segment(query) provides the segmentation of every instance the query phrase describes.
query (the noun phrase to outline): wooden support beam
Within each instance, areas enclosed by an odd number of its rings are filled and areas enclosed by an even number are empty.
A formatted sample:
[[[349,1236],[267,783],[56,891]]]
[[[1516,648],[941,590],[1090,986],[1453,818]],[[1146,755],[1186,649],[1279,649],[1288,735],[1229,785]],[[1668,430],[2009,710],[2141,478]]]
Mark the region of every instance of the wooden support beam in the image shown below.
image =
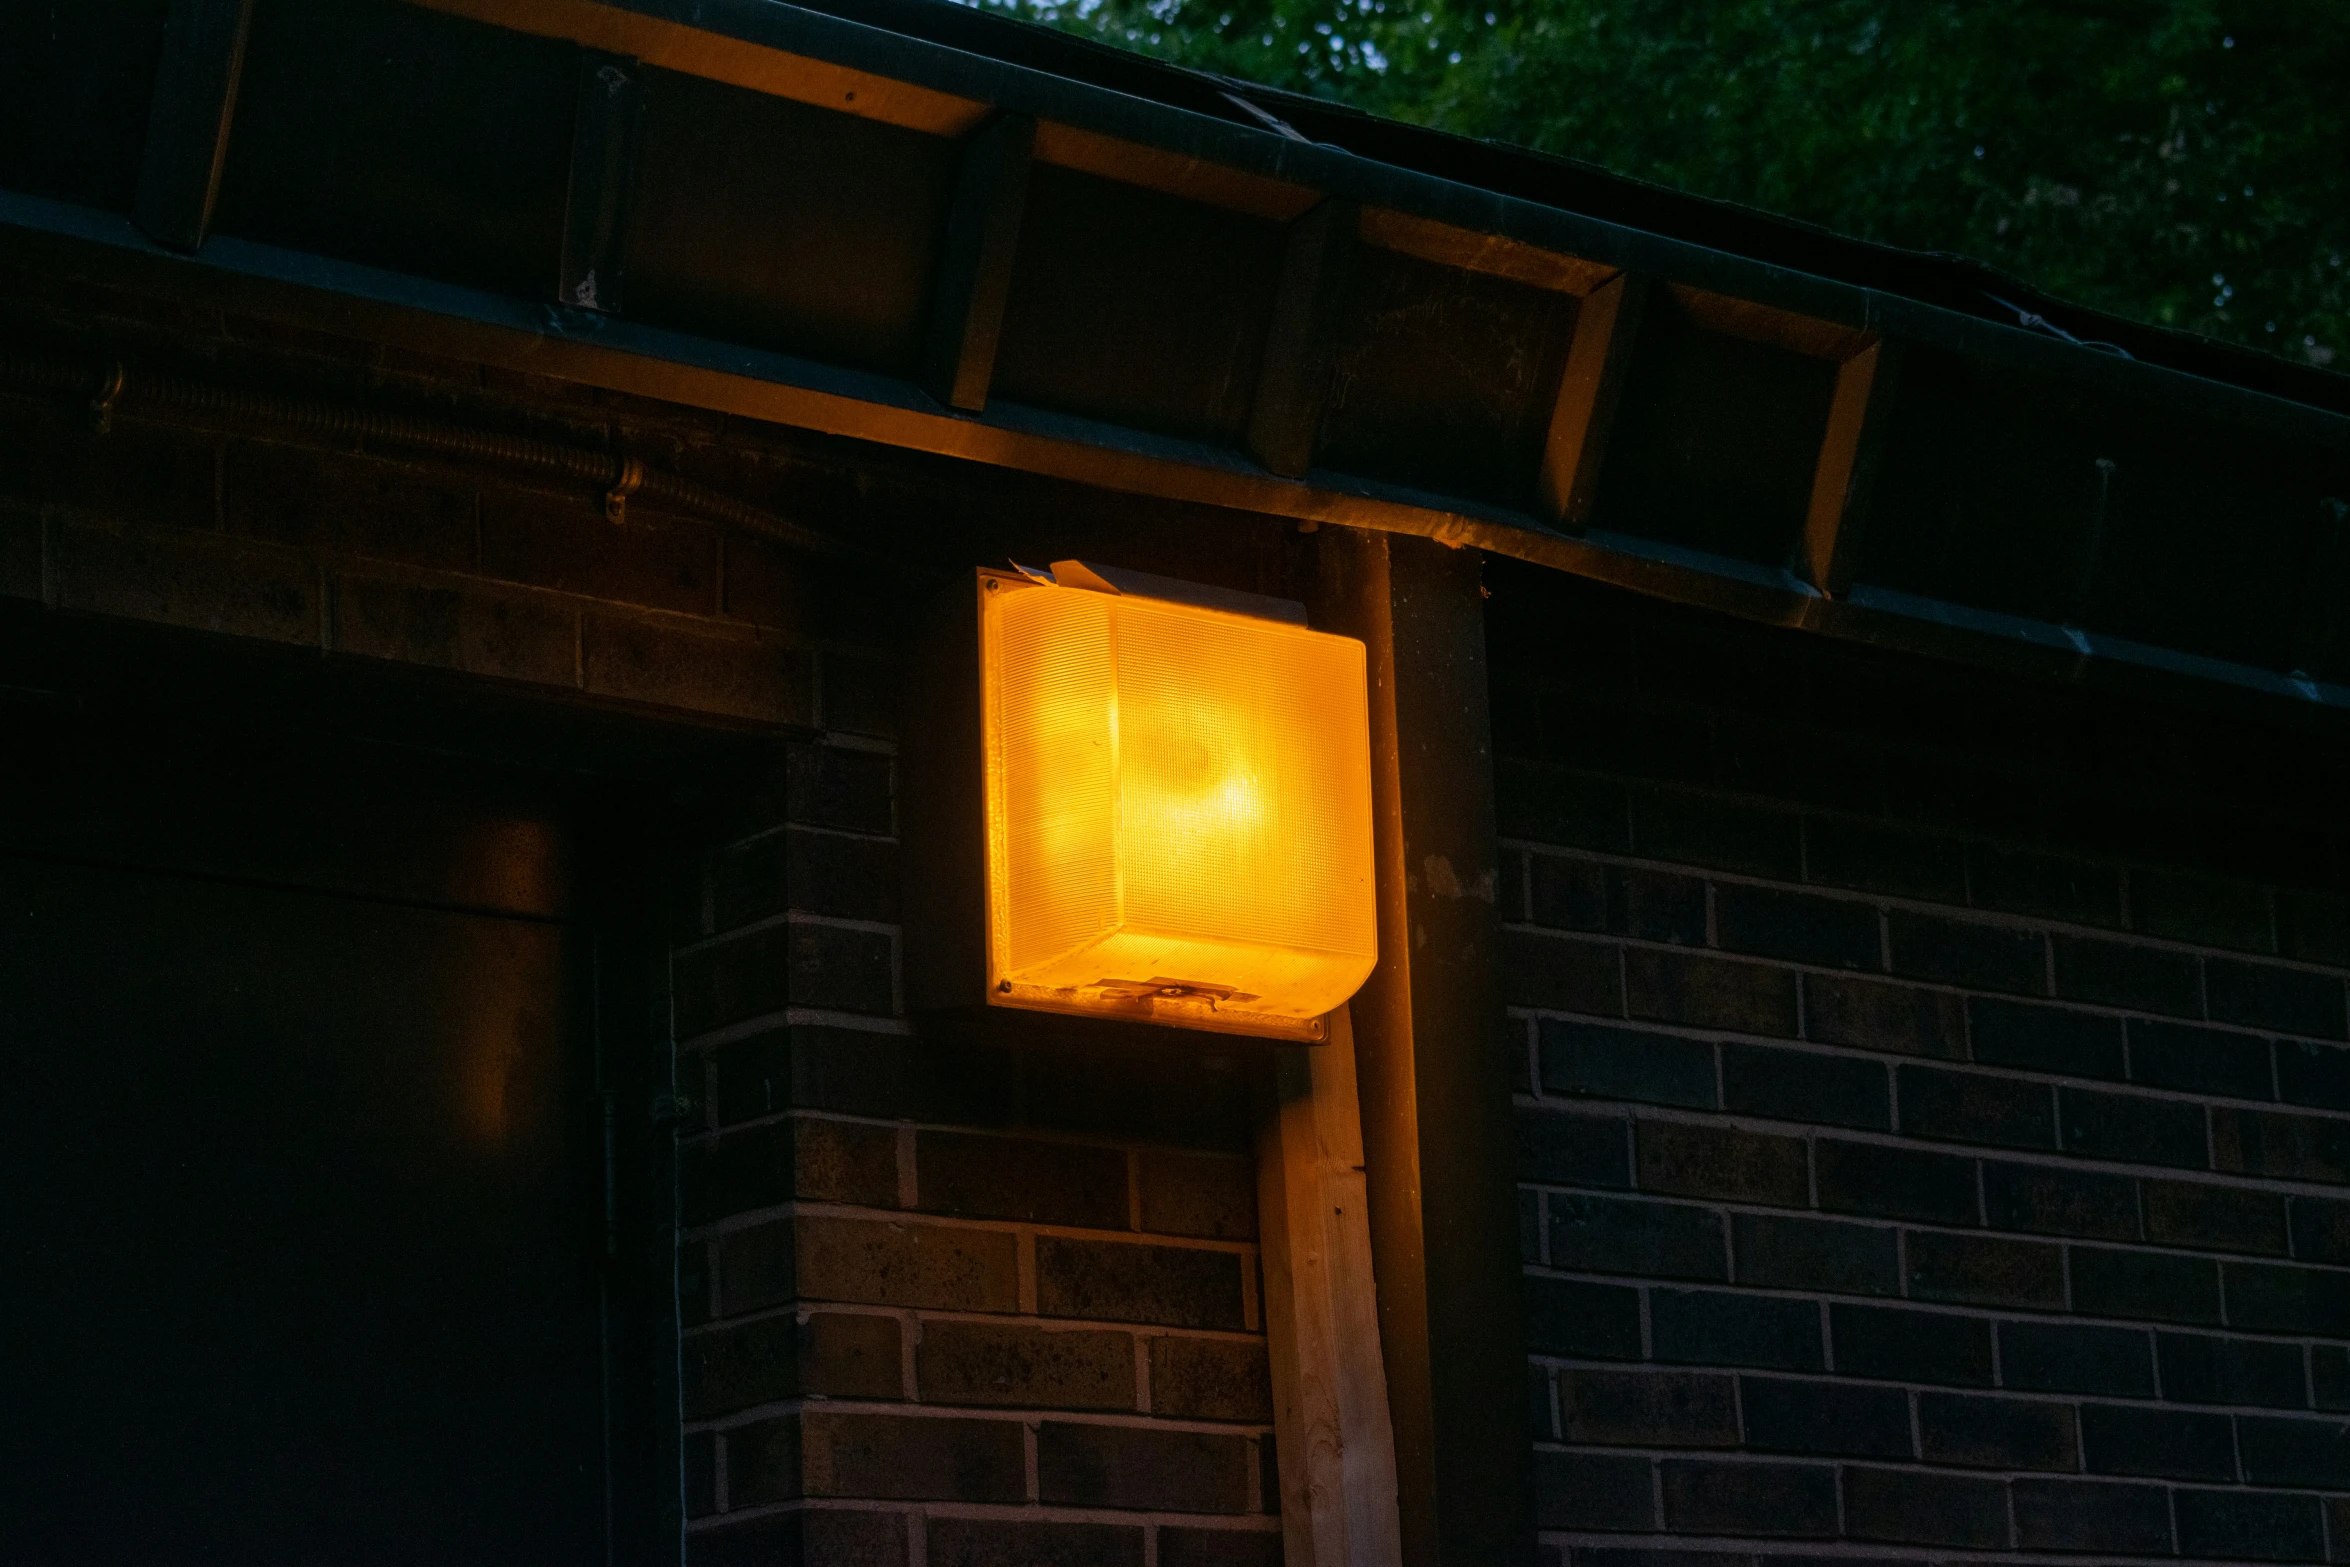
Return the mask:
[[[644,68],[635,58],[593,50],[582,50],[580,61],[565,226],[556,298],[565,305],[615,314],[620,310],[628,237],[629,203],[633,187],[645,91]]]
[[[2301,575],[2301,600],[2296,614],[2288,668],[2306,678],[2324,674],[2340,680],[2343,671],[2336,667],[2345,640],[2350,638],[2350,502],[2340,497],[2322,497],[2312,524]]]
[[[226,153],[254,0],[172,0],[152,98],[146,143],[133,203],[133,220],[142,232],[162,246],[186,252],[199,250],[207,234]]]
[[[1505,236],[1468,230],[1387,208],[1363,208],[1359,230],[1364,243],[1439,264],[1503,278],[1551,291],[1583,295],[1607,281],[1617,270],[1609,265],[1531,245]]]
[[[1013,269],[1037,127],[1033,118],[1004,114],[966,138],[938,271],[920,378],[923,388],[944,405],[974,413],[985,409]]]
[[[1266,469],[1286,477],[1303,477],[1310,469],[1328,390],[1332,335],[1349,272],[1356,237],[1357,213],[1353,203],[1332,198],[1289,225],[1281,271],[1246,436],[1247,449]]]
[[[1830,597],[1841,596],[1847,588],[1856,562],[1878,459],[1886,440],[1902,351],[1898,343],[1874,340],[1853,353],[1839,364],[1824,438],[1815,469],[1799,560],[1805,580]]]
[[[1510,1078],[1499,1038],[1503,1016],[1495,971],[1497,858],[1480,555],[1432,541],[1326,528],[1318,535],[1315,624],[1364,639],[1369,658],[1380,961],[1351,1006],[1383,1360],[1394,1436],[1403,1561],[1415,1567],[1522,1567],[1533,1560],[1532,1451],[1524,1417],[1525,1352]]]
[[[1546,437],[1539,480],[1539,505],[1546,521],[1578,528],[1588,520],[1608,439],[1635,343],[1650,282],[1641,276],[1620,273],[1582,296],[1564,371]]]
[[[1401,1567],[1394,1444],[1380,1344],[1352,1027],[1342,1007],[1323,1046],[1280,1046],[1273,1051],[1269,1099],[1259,1124],[1258,1181],[1266,1327],[1272,1372],[1284,1555],[1289,1567]]]

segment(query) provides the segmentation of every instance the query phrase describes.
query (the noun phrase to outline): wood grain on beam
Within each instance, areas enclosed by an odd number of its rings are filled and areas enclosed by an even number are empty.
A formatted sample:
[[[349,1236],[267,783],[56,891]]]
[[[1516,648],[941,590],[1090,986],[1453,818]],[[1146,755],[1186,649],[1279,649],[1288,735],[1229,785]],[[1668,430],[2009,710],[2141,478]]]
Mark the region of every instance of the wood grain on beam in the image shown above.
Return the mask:
[[[1805,356],[1842,362],[1862,350],[1873,338],[1860,328],[1796,313],[1749,300],[1674,284],[1669,288],[1674,301],[1699,328],[1740,339],[1779,347]]]
[[[964,144],[936,282],[920,377],[925,388],[937,401],[971,413],[985,409],[1015,258],[1036,131],[1034,119],[1008,114],[972,134]]]
[[[590,0],[412,0],[426,8],[525,33],[572,40],[591,48],[634,57],[646,64],[944,137],[959,137],[976,127],[990,111],[987,104]]]
[[[1532,1456],[1524,1414],[1525,1350],[1509,1059],[1495,1044],[1505,1023],[1496,972],[1498,871],[1481,564],[1477,554],[1424,541],[1327,528],[1317,535],[1315,623],[1364,640],[1369,662],[1379,957],[1373,975],[1351,1004],[1383,1362],[1389,1391],[1404,1560],[1419,1565],[1525,1563],[1534,1535]]]
[[[1369,207],[1362,209],[1360,231],[1364,243],[1438,264],[1500,277],[1552,291],[1581,295],[1590,293],[1618,270],[1612,266],[1544,249],[1504,236],[1472,231],[1387,208]]]
[[[1644,277],[1620,273],[1590,291],[1582,299],[1545,442],[1538,488],[1541,508],[1548,521],[1578,527],[1589,517],[1610,431],[1637,336],[1639,320],[1650,285]]]
[[[1283,262],[1246,435],[1247,450],[1269,470],[1288,477],[1303,477],[1310,469],[1329,384],[1331,338],[1350,267],[1356,215],[1353,204],[1333,198],[1289,225]]]
[[[133,218],[140,229],[159,244],[190,253],[200,248],[207,233],[225,158],[254,0],[172,0],[151,105],[147,139],[134,197]]]
[[[1284,224],[1300,217],[1322,199],[1321,193],[1306,186],[1047,120],[1038,126],[1034,156],[1040,161]]]
[[[590,50],[581,53],[562,253],[556,298],[565,305],[609,313],[620,311],[628,232],[628,198],[633,183],[645,92],[642,67],[632,58]]]
[[[1401,1567],[1394,1447],[1374,1285],[1352,1025],[1346,1008],[1339,1009],[1325,1045],[1280,1047],[1273,1052],[1271,1100],[1259,1122],[1257,1181],[1264,1289],[1263,1313],[1270,1359],[1285,1560],[1294,1567]]]
[[[1867,345],[1841,362],[1834,386],[1825,434],[1815,469],[1801,549],[1805,579],[1825,594],[1840,596],[1848,585],[1857,555],[1878,456],[1885,444],[1902,351],[1898,343],[1880,341]]]

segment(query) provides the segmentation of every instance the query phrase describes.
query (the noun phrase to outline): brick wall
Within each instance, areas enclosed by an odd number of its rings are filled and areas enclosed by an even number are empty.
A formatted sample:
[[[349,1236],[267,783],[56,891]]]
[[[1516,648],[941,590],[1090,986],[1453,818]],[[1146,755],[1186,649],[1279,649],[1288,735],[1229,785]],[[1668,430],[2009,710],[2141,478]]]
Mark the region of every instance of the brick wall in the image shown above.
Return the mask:
[[[1581,1567],[1972,1557],[2350,1561],[2350,1390],[2350,1049],[2344,1049],[2350,914],[2342,895],[2350,774],[2339,742],[2101,694],[1974,675],[1635,601],[1606,589],[1496,568],[1493,627],[1511,1054],[1518,1072],[1522,1235],[1530,1313],[1529,1399],[1548,1559]]]
[[[1280,1561],[1259,1286],[1247,1055],[1173,1038],[1164,1049],[1105,1055],[925,1042],[899,1023],[890,756],[881,740],[836,734],[792,749],[779,782],[779,823],[744,835],[693,867],[680,900],[683,935],[673,967],[684,1080],[701,1105],[685,1159],[683,1277],[691,1561],[721,1563],[1262,1567]]]

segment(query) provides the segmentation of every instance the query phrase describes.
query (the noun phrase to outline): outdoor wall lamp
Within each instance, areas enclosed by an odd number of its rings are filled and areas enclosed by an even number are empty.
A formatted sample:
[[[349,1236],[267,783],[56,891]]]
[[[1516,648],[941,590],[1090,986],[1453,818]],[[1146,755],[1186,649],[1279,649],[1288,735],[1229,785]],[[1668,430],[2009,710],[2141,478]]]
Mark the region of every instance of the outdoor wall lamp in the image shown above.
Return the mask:
[[[1372,971],[1376,950],[1365,647],[1357,640],[1308,630],[1300,605],[1067,560],[1047,571],[981,571],[947,603],[912,667],[901,825],[907,852],[909,995],[916,1009],[1005,1006],[1311,1042]]]

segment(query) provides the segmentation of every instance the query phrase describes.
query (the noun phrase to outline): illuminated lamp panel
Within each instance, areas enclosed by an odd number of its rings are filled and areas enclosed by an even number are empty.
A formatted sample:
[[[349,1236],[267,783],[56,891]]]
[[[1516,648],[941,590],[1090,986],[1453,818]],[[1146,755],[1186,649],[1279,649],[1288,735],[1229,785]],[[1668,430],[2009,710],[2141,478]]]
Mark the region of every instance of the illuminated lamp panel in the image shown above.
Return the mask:
[[[1308,1041],[1323,1037],[1323,1016],[1351,997],[1374,967],[1375,933],[1365,651],[1359,642],[1275,620],[1164,600],[987,574],[981,599],[987,847],[988,1001],[1000,1005],[1115,1016]]]

